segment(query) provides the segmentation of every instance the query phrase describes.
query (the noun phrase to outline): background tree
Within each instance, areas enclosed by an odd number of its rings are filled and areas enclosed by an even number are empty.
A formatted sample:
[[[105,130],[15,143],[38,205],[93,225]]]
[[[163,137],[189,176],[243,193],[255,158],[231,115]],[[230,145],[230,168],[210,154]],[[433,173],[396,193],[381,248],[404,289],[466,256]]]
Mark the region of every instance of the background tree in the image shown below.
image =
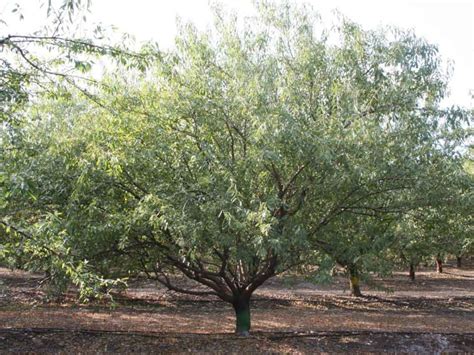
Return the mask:
[[[415,267],[422,261],[426,262],[434,260],[437,266],[438,272],[442,272],[442,264],[445,257],[450,255],[457,256],[467,252],[472,244],[472,219],[470,211],[472,210],[472,177],[468,174],[463,166],[466,157],[457,154],[444,161],[443,168],[437,176],[431,178],[438,183],[437,188],[424,192],[426,204],[410,211],[397,221],[395,228],[395,244],[390,248],[393,255],[400,258],[403,263],[410,268],[410,277],[414,280]]]
[[[155,45],[144,46],[140,54],[126,47],[132,43],[126,34],[120,41],[114,40],[110,29],[99,24],[94,26],[86,22],[91,0],[61,0],[61,2],[38,0],[29,5],[40,10],[39,16],[44,16],[45,22],[41,28],[22,33],[10,32],[9,23],[15,22],[15,16],[27,26],[29,19],[24,17],[22,5],[13,2],[10,7],[11,13],[5,12],[0,18],[0,28],[4,34],[0,35],[0,48],[2,55],[0,62],[0,120],[11,125],[16,123],[15,111],[31,98],[45,90],[53,92],[56,85],[75,87],[87,97],[94,99],[93,87],[97,85],[95,78],[87,74],[95,63],[117,63],[141,69],[145,68],[153,58],[149,50]]]
[[[384,221],[393,220],[416,208],[441,204],[440,194],[449,184],[449,179],[452,175],[446,168],[456,156],[456,151],[468,134],[462,125],[471,119],[469,113],[456,108],[444,109],[439,105],[446,92],[447,75],[444,71],[436,47],[418,38],[414,34],[393,29],[382,31],[366,31],[343,17],[340,24],[331,34],[318,28],[310,11],[299,11],[287,6],[271,8],[266,17],[278,47],[277,56],[286,75],[281,87],[285,94],[283,101],[284,109],[305,132],[293,146],[310,157],[306,170],[314,174],[305,197],[306,204],[314,206],[306,219],[314,249],[324,250],[347,266],[355,261],[363,262],[363,253],[375,255],[390,247],[394,240],[380,231]],[[381,243],[371,252],[371,238],[377,238]],[[388,264],[379,270],[390,269]],[[381,253],[380,265],[384,261]]]

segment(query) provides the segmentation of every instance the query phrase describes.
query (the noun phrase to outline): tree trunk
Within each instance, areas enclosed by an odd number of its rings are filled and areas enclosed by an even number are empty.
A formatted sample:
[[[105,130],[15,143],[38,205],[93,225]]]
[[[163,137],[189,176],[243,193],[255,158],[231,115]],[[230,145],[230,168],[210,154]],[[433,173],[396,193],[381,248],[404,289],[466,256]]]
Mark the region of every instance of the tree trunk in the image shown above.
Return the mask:
[[[250,303],[250,297],[244,296],[240,296],[234,301],[233,306],[235,311],[236,317],[236,324],[235,333],[244,336],[248,336],[250,331],[251,326]]]
[[[438,256],[436,258],[436,267],[437,273],[442,273],[443,271],[443,263],[442,259]]]
[[[410,266],[409,271],[409,278],[412,280],[410,281],[415,281],[415,266],[411,261],[409,268]]]
[[[362,297],[362,294],[360,290],[360,279],[358,271],[356,267],[352,265],[349,269],[350,283],[350,287],[351,295],[357,297]]]
[[[462,266],[462,256],[456,256],[456,260],[457,268],[461,268]]]

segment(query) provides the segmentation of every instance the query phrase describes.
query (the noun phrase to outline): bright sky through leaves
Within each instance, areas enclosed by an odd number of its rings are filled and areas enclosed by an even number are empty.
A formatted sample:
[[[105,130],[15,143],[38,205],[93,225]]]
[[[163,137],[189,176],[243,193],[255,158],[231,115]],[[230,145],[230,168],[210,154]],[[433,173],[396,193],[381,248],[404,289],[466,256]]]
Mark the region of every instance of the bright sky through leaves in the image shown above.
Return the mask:
[[[368,28],[375,28],[380,25],[393,25],[404,28],[414,29],[417,34],[438,45],[444,59],[452,61],[454,70],[450,84],[451,96],[445,103],[473,107],[474,103],[469,93],[474,90],[474,0],[356,0],[297,0],[310,4],[327,19],[331,16],[331,10],[337,9],[350,18]],[[211,20],[211,13],[208,0],[93,0],[89,20],[93,22],[101,22],[106,25],[115,25],[119,30],[131,33],[138,41],[157,40],[162,48],[170,45],[176,32],[176,17],[193,22],[204,30]],[[8,32],[20,32],[30,27],[32,23],[41,24],[36,7],[31,4],[37,1],[30,0],[16,1],[7,0],[7,5],[0,6],[0,10],[3,14],[16,3],[20,3],[24,9],[25,19],[22,24],[9,22]],[[244,15],[253,14],[252,0],[221,0],[225,6]]]

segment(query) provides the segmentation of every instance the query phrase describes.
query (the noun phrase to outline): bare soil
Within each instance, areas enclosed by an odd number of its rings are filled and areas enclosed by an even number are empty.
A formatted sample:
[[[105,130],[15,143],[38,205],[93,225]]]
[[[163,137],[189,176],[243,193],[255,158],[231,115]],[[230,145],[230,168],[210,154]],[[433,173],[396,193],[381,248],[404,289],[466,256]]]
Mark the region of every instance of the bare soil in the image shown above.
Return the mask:
[[[53,303],[45,301],[45,290],[38,285],[42,276],[0,268],[0,352],[106,353],[151,352],[167,353],[188,352],[261,353],[370,352],[388,351],[436,353],[445,352],[474,352],[474,267],[459,269],[445,265],[445,273],[438,274],[430,270],[418,271],[416,282],[411,282],[405,273],[396,273],[390,278],[376,279],[377,288],[363,285],[364,298],[349,297],[346,278],[340,276],[328,285],[313,284],[303,279],[284,277],[273,279],[255,293],[252,302],[252,335],[248,337],[233,336],[234,314],[230,306],[216,299],[187,296],[169,292],[153,282],[142,280],[133,281],[129,290],[115,296],[115,305],[98,302],[83,305],[74,301],[75,292],[71,289],[62,301]]]

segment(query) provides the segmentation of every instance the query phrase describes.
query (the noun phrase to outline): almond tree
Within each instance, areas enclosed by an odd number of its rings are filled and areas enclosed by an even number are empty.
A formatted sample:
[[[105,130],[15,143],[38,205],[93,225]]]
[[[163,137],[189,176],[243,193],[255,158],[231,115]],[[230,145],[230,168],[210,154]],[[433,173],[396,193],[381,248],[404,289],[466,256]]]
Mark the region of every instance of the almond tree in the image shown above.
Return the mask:
[[[357,287],[361,271],[387,272],[391,266],[386,260],[386,253],[395,241],[392,224],[414,209],[438,206],[446,202],[446,189],[452,187],[453,172],[451,166],[459,165],[458,153],[470,134],[468,128],[472,121],[472,113],[456,108],[444,108],[439,104],[445,96],[448,76],[444,69],[436,46],[416,37],[413,33],[392,29],[377,31],[366,31],[358,25],[344,18],[332,32],[323,31],[308,11],[299,12],[287,7],[273,7],[266,15],[278,44],[277,56],[286,75],[281,90],[285,92],[285,108],[303,128],[306,136],[295,144],[300,151],[308,152],[311,145],[313,157],[311,171],[320,171],[305,196],[306,204],[314,207],[307,217],[308,237],[314,249],[324,251],[345,267],[353,280],[351,287],[355,294],[361,294]],[[456,202],[460,202],[458,197],[451,197]]]
[[[45,261],[91,293],[109,280],[142,273],[177,292],[218,297],[232,305],[236,314],[236,333],[247,335],[250,329],[250,298],[266,280],[295,266],[314,262],[313,256],[324,252],[354,264],[354,251],[367,244],[360,232],[380,231],[379,216],[395,216],[417,205],[417,196],[410,191],[429,189],[435,182],[427,180],[429,169],[437,171],[442,162],[435,148],[439,136],[436,127],[442,114],[448,124],[456,126],[464,113],[438,110],[438,102],[445,88],[435,49],[410,33],[366,32],[343,18],[335,31],[321,30],[320,23],[309,9],[275,5],[257,2],[258,17],[242,22],[216,8],[216,29],[202,34],[191,25],[183,25],[173,50],[156,56],[156,61],[146,73],[121,69],[104,79],[94,96],[95,106],[75,92],[57,92],[57,100],[45,100],[24,113],[37,119],[22,128],[26,149],[5,154],[5,204],[10,208],[2,223],[7,234],[14,234],[17,245],[37,252],[30,262],[41,263]],[[200,285],[175,283],[178,274]]]

